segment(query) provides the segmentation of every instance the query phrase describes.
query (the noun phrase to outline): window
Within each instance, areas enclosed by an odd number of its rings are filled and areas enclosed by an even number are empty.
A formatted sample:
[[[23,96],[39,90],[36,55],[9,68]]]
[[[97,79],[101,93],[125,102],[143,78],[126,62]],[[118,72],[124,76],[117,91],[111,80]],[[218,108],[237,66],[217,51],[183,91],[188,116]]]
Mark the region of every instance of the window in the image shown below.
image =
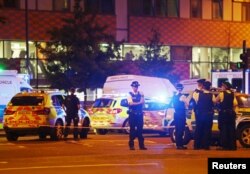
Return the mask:
[[[202,0],[190,0],[190,17],[193,18],[201,18],[202,16]]]
[[[170,17],[178,17],[179,15],[179,0],[169,0],[167,1],[168,15]]]
[[[14,106],[37,106],[42,104],[44,100],[44,98],[40,96],[21,96],[19,97],[15,97],[12,99],[11,100],[11,104]]]
[[[53,3],[53,7],[55,11],[69,11],[70,10],[69,6],[70,8],[69,1],[70,0],[54,0]]]
[[[221,19],[219,20],[223,19],[223,0],[212,0],[212,15],[213,19]]]
[[[250,3],[242,3],[242,21],[250,21]]]
[[[2,6],[4,8],[15,8],[19,9],[20,7],[20,0],[0,0],[0,8]]]
[[[212,64],[213,62],[212,69],[215,70],[223,70],[228,69],[229,56],[229,49],[225,48],[212,48]]]
[[[135,0],[128,0],[128,5],[129,15],[140,16],[159,16],[178,17],[179,15],[179,0]]]
[[[113,0],[85,0],[84,3],[85,11],[88,13],[96,14],[94,13],[103,14],[115,14],[115,1]]]

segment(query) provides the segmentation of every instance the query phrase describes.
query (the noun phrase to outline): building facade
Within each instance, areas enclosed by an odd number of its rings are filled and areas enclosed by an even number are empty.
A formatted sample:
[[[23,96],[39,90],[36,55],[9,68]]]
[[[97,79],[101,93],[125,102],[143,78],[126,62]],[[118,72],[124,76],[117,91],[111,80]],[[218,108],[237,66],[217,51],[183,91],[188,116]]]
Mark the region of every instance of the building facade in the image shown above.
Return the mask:
[[[81,3],[83,9],[90,13],[97,13],[99,22],[108,26],[107,32],[115,36],[117,41],[125,40],[125,44],[121,47],[123,57],[129,56],[132,51],[134,58],[139,57],[143,49],[142,45],[146,43],[153,29],[158,31],[161,37],[161,41],[164,45],[163,53],[168,55],[168,60],[174,62],[174,74],[178,75],[180,79],[199,78],[210,78],[210,71],[232,68],[233,63],[241,61],[239,56],[242,52],[242,43],[245,39],[250,45],[250,0],[83,0]],[[40,79],[44,78],[44,71],[46,59],[35,46],[37,42],[46,44],[51,39],[47,32],[49,28],[62,26],[62,18],[71,17],[74,5],[74,0],[0,0],[0,17],[6,18],[5,23],[0,23],[0,61],[5,62],[7,68],[17,69],[22,73],[30,73],[33,79]]]

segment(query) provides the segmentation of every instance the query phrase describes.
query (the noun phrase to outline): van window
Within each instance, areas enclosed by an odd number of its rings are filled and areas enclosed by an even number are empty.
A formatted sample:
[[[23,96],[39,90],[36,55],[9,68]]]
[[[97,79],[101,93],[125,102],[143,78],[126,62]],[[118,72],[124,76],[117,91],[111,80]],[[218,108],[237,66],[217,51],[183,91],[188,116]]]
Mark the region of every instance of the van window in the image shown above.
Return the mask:
[[[93,105],[94,108],[105,107],[110,107],[112,103],[113,99],[107,99],[101,98],[103,99],[96,99]]]
[[[235,88],[237,92],[243,91],[242,90],[242,79],[240,78],[233,78],[232,81],[232,86],[234,90]]]
[[[44,100],[44,97],[38,96],[22,96],[18,97],[13,97],[11,100],[12,107],[13,106],[37,106],[42,104]]]

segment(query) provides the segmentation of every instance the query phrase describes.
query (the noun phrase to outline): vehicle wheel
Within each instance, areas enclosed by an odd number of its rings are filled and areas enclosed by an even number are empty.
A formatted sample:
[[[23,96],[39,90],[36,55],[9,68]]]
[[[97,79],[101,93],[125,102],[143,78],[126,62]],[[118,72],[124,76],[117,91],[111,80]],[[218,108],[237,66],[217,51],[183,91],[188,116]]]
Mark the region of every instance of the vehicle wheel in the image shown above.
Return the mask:
[[[10,133],[6,133],[6,137],[8,141],[17,141],[18,137],[19,136],[15,133],[12,133],[8,132]]]
[[[87,138],[87,135],[90,129],[89,130],[90,125],[90,121],[89,118],[85,118],[83,122],[82,127],[83,127],[85,128],[81,128],[80,133],[80,138],[85,139],[83,138]],[[89,128],[86,128],[87,127]]]
[[[238,138],[241,145],[246,148],[250,148],[250,124],[246,124],[239,128],[238,133]]]
[[[41,140],[45,140],[47,135],[45,134],[47,133],[41,132],[39,134],[39,139]]]
[[[129,130],[130,124],[129,126],[129,121],[130,120],[126,119],[123,124],[124,131],[122,131],[126,134],[129,134],[130,132],[130,128]]]
[[[190,142],[191,138],[191,134],[189,129],[190,128],[186,127],[184,133],[184,143],[183,141],[184,145],[186,145]],[[169,131],[170,133],[170,137],[172,142],[175,143],[176,142],[175,139],[176,138],[175,133],[175,128],[171,128]]]
[[[100,135],[104,135],[107,134],[108,130],[106,129],[96,129],[96,133]]]
[[[56,120],[55,127],[51,129],[51,139],[54,140],[59,140],[63,138],[64,133],[64,129],[62,121],[57,121]]]

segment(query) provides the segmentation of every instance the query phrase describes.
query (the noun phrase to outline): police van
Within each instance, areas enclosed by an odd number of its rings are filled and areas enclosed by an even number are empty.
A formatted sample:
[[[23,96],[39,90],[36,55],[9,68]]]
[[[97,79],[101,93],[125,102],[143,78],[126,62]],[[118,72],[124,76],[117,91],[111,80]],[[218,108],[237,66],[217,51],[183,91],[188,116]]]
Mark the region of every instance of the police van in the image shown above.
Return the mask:
[[[7,104],[14,95],[22,91],[28,91],[32,89],[32,88],[29,84],[29,75],[27,74],[18,74],[16,70],[1,70],[0,73],[0,115],[0,129],[2,129],[2,122],[4,110]]]
[[[173,95],[176,89],[168,79],[153,77],[134,75],[117,75],[108,77],[104,85],[103,90],[103,96],[97,99],[88,111],[90,115],[91,121],[91,127],[96,130],[97,134],[106,134],[108,131],[113,129],[118,130],[124,130],[127,134],[129,131],[128,126],[129,128],[128,116],[127,112],[128,108],[127,99],[129,91],[132,90],[130,85],[134,81],[138,81],[140,85],[139,90],[143,92],[146,100],[145,102],[145,106],[143,110],[144,114],[144,130],[148,130],[152,131],[157,132],[162,135],[166,134],[164,127],[166,122],[165,120],[169,112],[167,112],[167,105]]]

